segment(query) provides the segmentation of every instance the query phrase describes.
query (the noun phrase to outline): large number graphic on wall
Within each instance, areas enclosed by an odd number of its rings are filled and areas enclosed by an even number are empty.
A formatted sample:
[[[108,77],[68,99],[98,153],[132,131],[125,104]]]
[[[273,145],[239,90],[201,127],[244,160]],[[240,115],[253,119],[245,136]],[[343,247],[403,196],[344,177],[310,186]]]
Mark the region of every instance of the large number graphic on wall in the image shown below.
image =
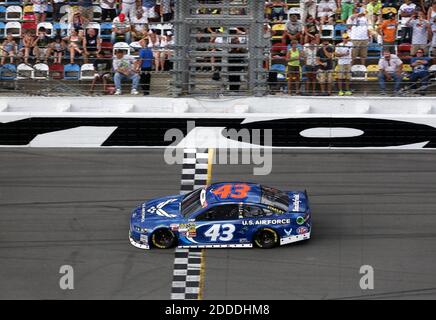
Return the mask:
[[[245,129],[249,131],[267,129],[272,129],[272,146],[290,148],[295,147],[324,148],[328,147],[341,148],[402,148],[406,147],[415,148],[436,148],[436,119],[435,127],[428,125],[393,119],[329,117],[321,118],[287,118],[272,120],[251,121],[246,124],[244,118],[237,119],[163,118],[82,118],[66,117],[62,118],[40,117],[33,117],[25,119],[0,124],[0,146],[29,146],[38,136],[50,133],[54,135],[60,132],[67,135],[69,130],[85,127],[102,128],[114,128],[107,130],[99,146],[141,147],[154,146],[168,146],[174,142],[164,140],[165,131],[176,128],[180,130],[187,135],[187,121],[195,121],[195,127],[208,127],[240,130]]]

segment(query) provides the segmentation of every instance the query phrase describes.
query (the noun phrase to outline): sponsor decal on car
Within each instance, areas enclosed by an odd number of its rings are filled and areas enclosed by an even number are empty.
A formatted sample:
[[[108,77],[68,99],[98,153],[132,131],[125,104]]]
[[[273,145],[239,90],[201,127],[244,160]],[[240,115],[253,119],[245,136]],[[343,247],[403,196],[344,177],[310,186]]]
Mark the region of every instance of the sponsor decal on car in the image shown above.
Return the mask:
[[[297,234],[302,235],[300,234],[304,234],[308,232],[308,228],[303,226],[298,228],[297,229]]]
[[[267,208],[274,212],[278,214],[282,214],[286,212],[285,211],[280,209],[273,206],[269,206],[271,205],[267,206]]]
[[[145,211],[146,213],[145,208],[145,203],[142,204],[141,215],[141,222],[144,223],[145,221]]]
[[[140,235],[140,242],[145,243],[143,244],[148,244],[148,236],[146,235]]]
[[[171,224],[170,227],[171,231],[178,231],[179,229],[179,224]]]
[[[197,233],[196,234],[196,229],[195,225],[190,225],[187,231],[187,237],[196,237]]]
[[[165,217],[172,218],[176,217],[176,215],[167,213],[163,208],[167,205],[173,202],[177,201],[177,199],[170,199],[163,202],[160,202],[158,205],[150,207],[147,211],[147,212],[151,213],[155,213],[160,216]]]
[[[297,224],[300,225],[304,224],[306,220],[304,217],[300,216],[298,216],[296,220]]]
[[[293,197],[292,202],[293,200],[293,207],[292,211],[295,212],[301,211],[300,210],[300,195],[298,194],[294,194]]]
[[[242,221],[242,225],[261,225],[280,224],[289,224],[291,223],[290,219],[263,219],[261,220],[244,220]]]

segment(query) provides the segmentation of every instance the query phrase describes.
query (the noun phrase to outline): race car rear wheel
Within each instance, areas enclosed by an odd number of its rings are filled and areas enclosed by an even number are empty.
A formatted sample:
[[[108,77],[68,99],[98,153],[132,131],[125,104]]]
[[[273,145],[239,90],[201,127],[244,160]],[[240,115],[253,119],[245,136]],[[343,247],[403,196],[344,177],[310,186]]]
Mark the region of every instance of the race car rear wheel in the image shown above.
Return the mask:
[[[151,237],[151,241],[153,245],[154,246],[161,249],[167,249],[172,247],[175,246],[177,240],[176,237],[172,231],[168,229],[158,229],[153,233]]]
[[[267,249],[272,248],[278,245],[279,241],[279,237],[277,233],[273,229],[267,228],[265,228],[260,230],[254,235],[253,240],[254,244],[258,247],[260,248]]]

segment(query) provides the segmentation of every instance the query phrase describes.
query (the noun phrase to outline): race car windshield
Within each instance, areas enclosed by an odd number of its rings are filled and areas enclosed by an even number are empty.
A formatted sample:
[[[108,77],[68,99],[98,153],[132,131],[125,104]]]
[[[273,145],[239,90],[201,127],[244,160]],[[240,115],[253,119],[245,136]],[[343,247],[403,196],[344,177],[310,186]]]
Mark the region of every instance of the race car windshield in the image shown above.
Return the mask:
[[[203,189],[199,189],[195,190],[190,193],[187,194],[182,201],[181,207],[182,215],[185,217],[189,216],[193,213],[202,208],[202,206],[200,198],[201,193]]]
[[[261,203],[262,203],[266,205],[275,207],[282,210],[287,211],[289,207],[289,195],[279,190],[273,188],[262,186],[261,189]]]

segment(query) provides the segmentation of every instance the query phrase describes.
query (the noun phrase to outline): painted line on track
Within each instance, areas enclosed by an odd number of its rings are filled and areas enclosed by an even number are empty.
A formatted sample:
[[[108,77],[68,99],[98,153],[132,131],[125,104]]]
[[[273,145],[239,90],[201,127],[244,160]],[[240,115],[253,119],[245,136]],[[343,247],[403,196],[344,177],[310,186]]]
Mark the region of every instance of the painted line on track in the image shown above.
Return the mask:
[[[176,248],[175,252],[173,276],[171,295],[171,300],[201,300],[203,297],[203,292],[205,272],[205,259],[203,249],[195,248]],[[214,154],[214,149],[203,150],[193,149],[185,149],[182,168],[181,189],[180,193],[185,194],[197,189],[204,187],[210,184],[212,176],[212,162]]]

